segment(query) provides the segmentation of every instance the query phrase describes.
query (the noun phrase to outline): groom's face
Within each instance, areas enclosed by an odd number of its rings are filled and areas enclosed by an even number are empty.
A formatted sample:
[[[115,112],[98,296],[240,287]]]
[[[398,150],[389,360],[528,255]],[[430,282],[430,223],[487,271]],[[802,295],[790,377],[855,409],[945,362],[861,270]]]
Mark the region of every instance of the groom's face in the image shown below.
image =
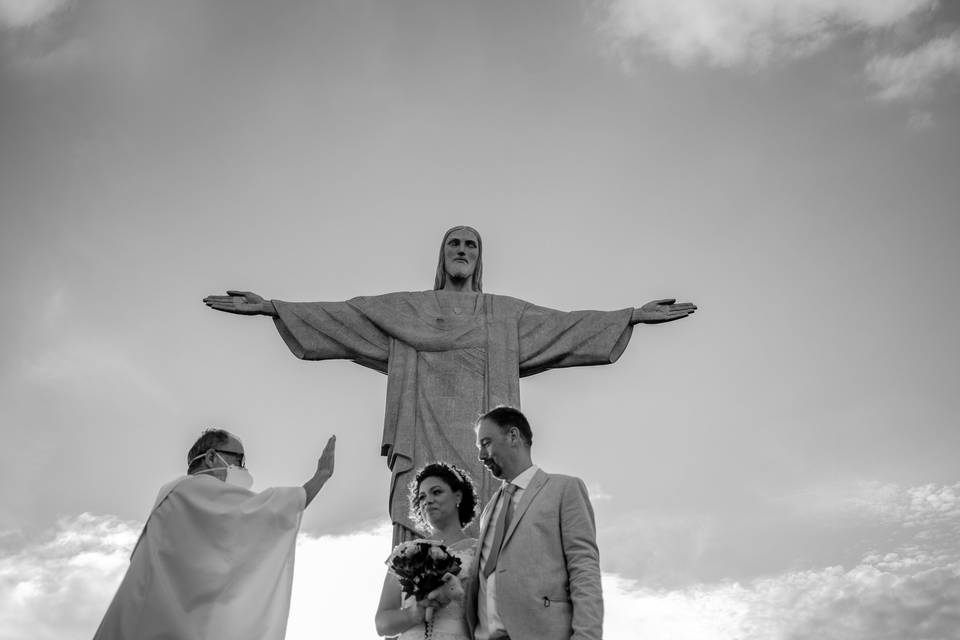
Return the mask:
[[[487,468],[493,476],[499,479],[504,479],[510,466],[512,450],[509,446],[509,435],[503,431],[499,425],[488,419],[483,419],[478,427],[476,445],[478,449],[478,458]]]

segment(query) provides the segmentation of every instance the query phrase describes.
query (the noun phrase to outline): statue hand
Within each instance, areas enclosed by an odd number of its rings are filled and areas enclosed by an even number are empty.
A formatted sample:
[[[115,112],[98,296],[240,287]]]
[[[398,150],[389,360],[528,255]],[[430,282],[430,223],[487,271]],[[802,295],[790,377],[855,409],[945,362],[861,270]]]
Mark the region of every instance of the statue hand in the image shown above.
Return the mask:
[[[276,312],[271,302],[252,292],[228,290],[226,296],[207,296],[203,301],[209,307],[216,310],[243,315],[268,315],[275,316]]]
[[[694,313],[698,307],[692,303],[676,303],[676,299],[662,299],[649,302],[634,310],[632,318],[633,323],[655,324],[673,321],[686,317]]]

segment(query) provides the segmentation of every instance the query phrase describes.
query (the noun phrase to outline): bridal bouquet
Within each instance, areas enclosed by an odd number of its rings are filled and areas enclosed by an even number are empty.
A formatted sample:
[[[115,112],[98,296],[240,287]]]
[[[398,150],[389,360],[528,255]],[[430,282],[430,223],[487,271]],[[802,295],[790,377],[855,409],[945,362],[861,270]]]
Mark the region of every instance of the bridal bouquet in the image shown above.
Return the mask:
[[[403,594],[421,600],[429,596],[440,604],[446,604],[459,590],[459,580],[450,580],[461,571],[461,560],[449,552],[441,542],[432,540],[413,540],[397,545],[386,562],[390,572],[398,577]]]

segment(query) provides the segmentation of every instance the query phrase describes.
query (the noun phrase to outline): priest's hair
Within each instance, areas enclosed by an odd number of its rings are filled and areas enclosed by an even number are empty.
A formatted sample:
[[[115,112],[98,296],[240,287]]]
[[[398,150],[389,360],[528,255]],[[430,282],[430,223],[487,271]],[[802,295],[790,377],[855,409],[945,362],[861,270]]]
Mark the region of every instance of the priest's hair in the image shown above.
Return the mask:
[[[201,435],[189,450],[187,454],[188,470],[188,474],[196,470],[202,464],[202,458],[197,458],[210,449],[216,449],[224,445],[229,441],[231,434],[224,429],[208,428]]]

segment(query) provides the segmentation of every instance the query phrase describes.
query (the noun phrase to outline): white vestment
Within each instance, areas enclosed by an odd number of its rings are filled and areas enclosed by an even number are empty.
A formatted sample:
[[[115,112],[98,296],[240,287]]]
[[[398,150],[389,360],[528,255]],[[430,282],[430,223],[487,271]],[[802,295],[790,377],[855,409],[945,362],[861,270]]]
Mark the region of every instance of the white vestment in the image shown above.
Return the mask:
[[[163,487],[131,557],[130,566],[93,640],[282,640],[285,634],[292,586],[295,544],[306,497],[303,487],[270,488],[258,494],[232,485],[205,474],[181,477]]]

